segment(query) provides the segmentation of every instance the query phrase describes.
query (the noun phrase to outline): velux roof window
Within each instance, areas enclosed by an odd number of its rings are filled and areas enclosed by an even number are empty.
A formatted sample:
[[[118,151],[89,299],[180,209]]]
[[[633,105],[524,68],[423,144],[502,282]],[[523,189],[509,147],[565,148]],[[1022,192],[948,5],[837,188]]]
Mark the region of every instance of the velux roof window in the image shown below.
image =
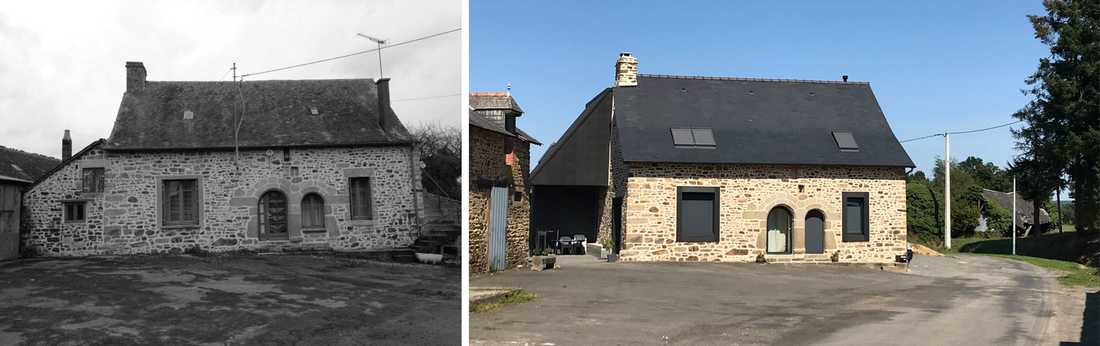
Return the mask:
[[[854,138],[851,132],[845,131],[833,131],[832,134],[837,145],[839,150],[843,152],[859,152],[859,147]]]
[[[715,148],[716,144],[712,129],[708,128],[671,128],[674,146],[688,148]]]

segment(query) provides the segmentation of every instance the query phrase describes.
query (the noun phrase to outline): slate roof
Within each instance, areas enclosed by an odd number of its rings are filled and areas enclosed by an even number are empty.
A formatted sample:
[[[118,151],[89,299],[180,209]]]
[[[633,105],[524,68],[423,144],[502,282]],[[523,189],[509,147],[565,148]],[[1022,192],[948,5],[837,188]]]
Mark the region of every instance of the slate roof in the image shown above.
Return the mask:
[[[469,103],[471,108],[479,110],[511,110],[519,113],[523,113],[523,111],[515,100],[507,92],[470,92]]]
[[[1017,194],[1016,199],[1017,219],[1018,227],[1023,228],[1025,224],[1033,224],[1033,215],[1034,211],[1032,202],[1025,199]],[[996,203],[999,206],[1011,212],[1012,208],[1012,193],[1008,192],[1001,192],[987,189],[983,189],[982,195],[992,203]],[[1040,224],[1046,224],[1052,221],[1046,210],[1040,209]]]
[[[26,183],[30,183],[42,176],[61,163],[61,161],[55,158],[43,155],[22,151],[17,149],[0,146],[0,181],[16,181]]]
[[[390,109],[380,113],[375,82],[369,79],[335,79],[331,80],[277,80],[244,82],[240,91],[236,83],[228,82],[147,81],[143,90],[125,93],[112,131],[104,148],[110,150],[134,150],[234,148],[234,124],[243,99],[244,115],[239,135],[239,147],[272,147],[390,145],[412,143],[408,132]],[[387,128],[380,126],[380,117],[386,117]],[[193,119],[184,119],[188,111]],[[314,108],[319,115],[311,114]]]
[[[625,161],[648,162],[775,164],[789,164],[911,167],[915,166],[891,130],[868,83],[854,82],[695,77],[651,75],[639,75],[637,87],[614,87],[614,117]],[[717,145],[713,148],[678,148],[673,146],[671,128],[711,128]],[[854,152],[840,152],[832,135],[834,131],[850,131],[860,149]]]

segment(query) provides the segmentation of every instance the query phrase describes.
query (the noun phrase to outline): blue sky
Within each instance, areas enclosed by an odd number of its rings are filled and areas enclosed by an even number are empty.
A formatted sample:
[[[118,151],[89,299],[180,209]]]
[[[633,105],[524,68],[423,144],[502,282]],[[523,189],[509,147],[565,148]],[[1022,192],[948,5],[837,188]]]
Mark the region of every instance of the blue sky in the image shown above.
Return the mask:
[[[631,51],[639,60],[639,73],[836,80],[846,74],[854,81],[869,81],[898,139],[907,139],[939,132],[982,128],[1012,121],[1011,114],[1026,104],[1028,98],[1020,93],[1025,80],[1048,50],[1035,39],[1026,15],[1043,13],[1041,1],[927,1],[917,2],[854,1],[836,2],[802,1],[777,2],[720,1],[470,1],[470,91],[502,91],[511,82],[513,95],[526,111],[518,125],[546,144],[531,151],[533,164],[564,131],[594,95],[612,83],[613,65],[620,51]],[[1008,127],[982,133],[952,136],[952,157],[960,159],[972,154],[1003,167],[1016,153]],[[921,170],[929,171],[936,157],[943,157],[942,136],[903,145]]]

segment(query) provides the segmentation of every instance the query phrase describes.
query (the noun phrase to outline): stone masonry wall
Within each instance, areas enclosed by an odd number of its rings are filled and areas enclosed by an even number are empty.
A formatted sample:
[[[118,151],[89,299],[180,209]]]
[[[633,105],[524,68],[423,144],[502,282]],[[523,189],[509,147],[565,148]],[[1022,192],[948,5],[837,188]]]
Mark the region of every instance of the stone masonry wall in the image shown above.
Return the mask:
[[[177,252],[196,247],[211,251],[250,249],[311,248],[356,249],[407,247],[417,236],[419,171],[410,161],[420,160],[406,147],[385,147],[289,149],[290,161],[284,161],[284,150],[241,150],[238,171],[232,151],[145,152],[119,152],[94,149],[70,163],[28,191],[25,197],[28,229],[24,239],[25,245],[45,255],[64,256]],[[162,179],[198,179],[200,197],[199,226],[161,226],[160,199]],[[258,203],[260,196],[270,190],[282,191],[288,199],[288,240],[260,240],[258,232]],[[351,220],[349,216],[348,177],[370,177],[373,220]],[[303,229],[301,225],[301,200],[307,193],[318,193],[324,201],[325,228]],[[80,192],[81,168],[101,167],[105,169],[105,192],[91,194]],[[62,202],[79,199],[86,203],[86,220],[82,222],[64,222]]]
[[[767,214],[775,206],[784,206],[793,211],[793,255],[765,255],[771,261],[827,261],[831,254],[838,252],[840,262],[885,263],[894,261],[894,256],[904,254],[906,243],[906,204],[904,172],[902,168],[692,164],[638,163],[631,163],[626,181],[628,193],[624,202],[624,245],[620,259],[627,261],[756,261],[757,255],[765,252]],[[676,193],[679,186],[720,187],[720,229],[718,242],[676,242]],[[842,242],[841,236],[842,192],[868,192],[869,199],[870,240],[865,242]],[[825,255],[805,255],[804,224],[806,213],[814,209],[820,209],[825,214]]]
[[[470,126],[469,148],[470,154],[468,175],[471,180],[468,199],[469,211],[469,257],[470,272],[489,272],[489,248],[490,202],[492,186],[508,186],[508,212],[506,234],[506,264],[509,269],[526,263],[528,252],[530,210],[529,191],[526,184],[528,178],[529,158],[529,143],[497,133]],[[516,164],[513,168],[506,165],[506,141],[511,141]]]

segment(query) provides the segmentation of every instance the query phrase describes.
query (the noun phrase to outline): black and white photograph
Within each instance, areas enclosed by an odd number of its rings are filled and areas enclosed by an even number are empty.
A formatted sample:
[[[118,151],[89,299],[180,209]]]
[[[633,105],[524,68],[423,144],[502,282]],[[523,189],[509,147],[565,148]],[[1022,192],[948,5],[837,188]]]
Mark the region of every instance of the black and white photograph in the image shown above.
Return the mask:
[[[60,345],[239,344],[271,345],[461,344],[462,329],[460,188],[462,103],[462,3],[457,1],[78,1],[6,2],[0,5],[0,260],[0,344]]]

